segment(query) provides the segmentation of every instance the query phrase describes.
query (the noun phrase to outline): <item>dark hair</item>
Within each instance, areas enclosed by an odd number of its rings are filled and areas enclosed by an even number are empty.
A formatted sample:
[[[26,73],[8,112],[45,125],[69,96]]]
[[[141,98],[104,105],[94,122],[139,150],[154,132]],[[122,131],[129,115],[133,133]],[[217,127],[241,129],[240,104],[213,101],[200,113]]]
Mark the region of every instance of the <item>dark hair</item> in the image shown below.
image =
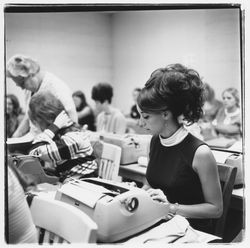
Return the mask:
[[[18,98],[13,94],[8,94],[7,93],[6,98],[9,98],[11,101],[13,105],[13,114],[17,116],[22,112],[20,106]]]
[[[56,98],[51,92],[47,91],[41,91],[41,92],[34,94],[31,98],[29,105],[29,111],[28,113],[31,121],[35,121],[39,123],[43,122],[47,127],[54,122],[55,119],[62,110],[64,110],[64,107],[59,99]]]
[[[79,91],[74,92],[72,95],[72,97],[77,97],[81,99],[80,107],[79,105],[76,109],[78,111],[80,111],[88,105],[86,101],[86,100],[85,96],[83,92],[79,90]]]
[[[107,83],[99,83],[93,87],[92,90],[92,99],[96,101],[100,101],[102,103],[106,100],[109,102],[107,103],[111,103],[113,95],[113,89],[111,85]]]
[[[184,119],[190,124],[194,122],[199,120],[202,115],[203,97],[203,92],[204,90],[202,81],[198,73],[194,70],[186,67],[180,64],[171,64],[164,68],[160,68],[154,71],[151,75],[149,79],[140,93],[137,100],[138,105],[143,112],[150,113],[160,113],[167,110],[171,111],[176,121],[179,116],[183,115]]]

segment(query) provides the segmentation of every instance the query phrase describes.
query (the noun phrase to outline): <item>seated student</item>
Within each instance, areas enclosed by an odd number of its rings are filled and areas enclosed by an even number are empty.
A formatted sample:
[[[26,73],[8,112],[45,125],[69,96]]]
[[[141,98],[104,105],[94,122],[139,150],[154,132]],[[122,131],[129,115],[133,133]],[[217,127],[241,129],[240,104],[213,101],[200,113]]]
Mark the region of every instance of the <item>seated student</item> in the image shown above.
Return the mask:
[[[13,94],[7,94],[6,97],[6,137],[8,138],[12,137],[13,133],[14,133],[21,122],[24,116],[24,115],[20,106],[18,98]]]
[[[93,87],[92,90],[92,99],[95,101],[97,110],[100,113],[97,115],[96,128],[98,132],[104,132],[120,134],[124,134],[126,131],[126,120],[124,116],[119,109],[116,108],[111,105],[113,94],[113,89],[111,85],[107,83],[99,83]]]
[[[59,176],[61,181],[70,176],[79,178],[86,176],[94,176],[97,169],[96,161],[92,155],[93,149],[91,145],[86,131],[80,130],[79,126],[72,121],[66,113],[62,104],[54,95],[47,91],[41,91],[41,92],[34,94],[31,98],[29,105],[29,117],[32,122],[42,130],[42,133],[36,136],[33,142],[33,146],[30,152],[31,155],[38,155],[42,161],[47,162],[49,165],[50,169],[55,169],[55,174]]]
[[[25,192],[29,184],[15,166],[10,166],[10,163],[8,166],[8,201],[7,205],[8,211],[8,216],[6,220],[6,241],[8,244],[33,243],[38,243],[37,233],[36,228],[33,222],[30,210],[25,196]]]
[[[135,104],[133,104],[130,110],[129,114],[126,115],[126,120],[127,128],[126,132],[129,133],[143,134],[147,134],[147,132],[141,125],[140,119],[140,115],[137,109],[136,103],[139,92],[140,94],[141,88],[135,88],[132,93],[133,100]]]
[[[136,103],[137,99],[138,96],[141,90],[140,88],[136,88],[133,90],[132,97],[133,95],[133,100],[135,104],[131,107],[130,113],[130,117],[133,119],[140,119],[140,115],[137,109]]]
[[[241,113],[239,105],[239,94],[237,89],[233,88],[229,88],[225,90],[224,90],[222,94],[223,102],[224,107],[219,110],[214,121],[212,122],[213,126],[217,133],[219,137],[221,136],[223,137],[230,138],[238,140],[243,136],[241,134],[242,128]]]
[[[203,115],[201,119],[200,119],[198,123],[200,127],[201,131],[201,134],[204,140],[207,141],[213,139],[217,137],[216,133],[212,125],[212,121],[214,121],[219,110],[223,107],[223,103],[215,98],[215,93],[213,89],[209,84],[205,83],[204,86],[204,99],[205,101],[203,107]]]
[[[208,232],[212,232],[212,223],[211,218],[217,218],[221,216],[223,209],[222,195],[217,165],[214,157],[210,149],[205,143],[194,136],[183,127],[183,122],[179,123],[178,119],[182,114],[186,121],[192,123],[196,121],[201,117],[203,101],[203,88],[201,78],[197,72],[180,64],[173,64],[163,68],[158,69],[153,72],[140,93],[137,100],[138,108],[144,128],[150,131],[153,135],[150,145],[149,158],[146,174],[147,183],[143,187],[150,195],[153,199],[164,203],[170,203],[170,213],[173,215],[178,214],[186,217],[194,228]]]
[[[96,130],[95,125],[95,116],[92,109],[91,108],[87,103],[86,100],[84,93],[81,91],[77,91],[72,94],[72,96],[76,107],[78,118],[78,123],[82,126],[87,125],[87,129],[93,131],[95,131]]]
[[[215,119],[218,112],[223,106],[223,103],[217,99],[215,98],[215,94],[214,90],[209,84],[205,83],[204,84],[204,99],[205,101],[203,107],[203,113],[202,120],[206,122],[210,122],[214,120]]]

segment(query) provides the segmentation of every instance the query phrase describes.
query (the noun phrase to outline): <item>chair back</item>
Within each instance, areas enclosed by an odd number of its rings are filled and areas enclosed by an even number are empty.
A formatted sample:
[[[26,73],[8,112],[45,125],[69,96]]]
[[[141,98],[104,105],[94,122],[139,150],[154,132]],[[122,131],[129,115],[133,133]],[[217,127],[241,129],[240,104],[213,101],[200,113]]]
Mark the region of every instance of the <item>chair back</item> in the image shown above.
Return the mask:
[[[119,181],[119,175],[118,177],[119,171],[120,162],[121,156],[121,148],[118,146],[104,142],[102,142],[103,147],[101,156],[98,169],[98,176],[104,179],[116,181]]]
[[[223,213],[221,217],[215,220],[214,231],[214,235],[218,236],[223,238],[224,231],[226,219],[229,207],[235,180],[237,171],[237,168],[229,165],[222,164],[218,164],[218,166],[219,176],[222,188],[223,202]]]
[[[33,221],[38,231],[38,236],[39,244],[47,243],[95,243],[96,241],[97,230],[97,226],[95,222],[87,215],[83,212],[77,208],[66,203],[57,200],[51,199],[47,199],[43,197],[38,197],[33,198],[30,208],[32,216]]]

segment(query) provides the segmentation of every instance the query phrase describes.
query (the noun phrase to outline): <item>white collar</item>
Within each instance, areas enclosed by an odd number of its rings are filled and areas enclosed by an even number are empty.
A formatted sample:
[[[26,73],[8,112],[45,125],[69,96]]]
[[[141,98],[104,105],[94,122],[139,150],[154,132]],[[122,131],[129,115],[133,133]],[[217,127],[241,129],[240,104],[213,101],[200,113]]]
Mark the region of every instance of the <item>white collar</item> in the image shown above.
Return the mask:
[[[173,135],[167,138],[162,138],[159,134],[160,141],[162,145],[168,147],[176,145],[183,141],[186,136],[188,135],[188,132],[182,125]]]

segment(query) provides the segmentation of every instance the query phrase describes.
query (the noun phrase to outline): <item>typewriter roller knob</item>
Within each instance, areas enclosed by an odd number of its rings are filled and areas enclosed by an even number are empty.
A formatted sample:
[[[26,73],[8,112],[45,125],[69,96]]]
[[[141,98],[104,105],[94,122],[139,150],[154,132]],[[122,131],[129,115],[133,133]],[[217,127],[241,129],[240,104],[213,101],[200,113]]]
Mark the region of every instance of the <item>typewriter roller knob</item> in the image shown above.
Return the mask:
[[[132,212],[133,212],[138,208],[139,202],[137,198],[135,197],[131,197],[133,198],[128,198],[123,202],[125,207],[127,211]]]

